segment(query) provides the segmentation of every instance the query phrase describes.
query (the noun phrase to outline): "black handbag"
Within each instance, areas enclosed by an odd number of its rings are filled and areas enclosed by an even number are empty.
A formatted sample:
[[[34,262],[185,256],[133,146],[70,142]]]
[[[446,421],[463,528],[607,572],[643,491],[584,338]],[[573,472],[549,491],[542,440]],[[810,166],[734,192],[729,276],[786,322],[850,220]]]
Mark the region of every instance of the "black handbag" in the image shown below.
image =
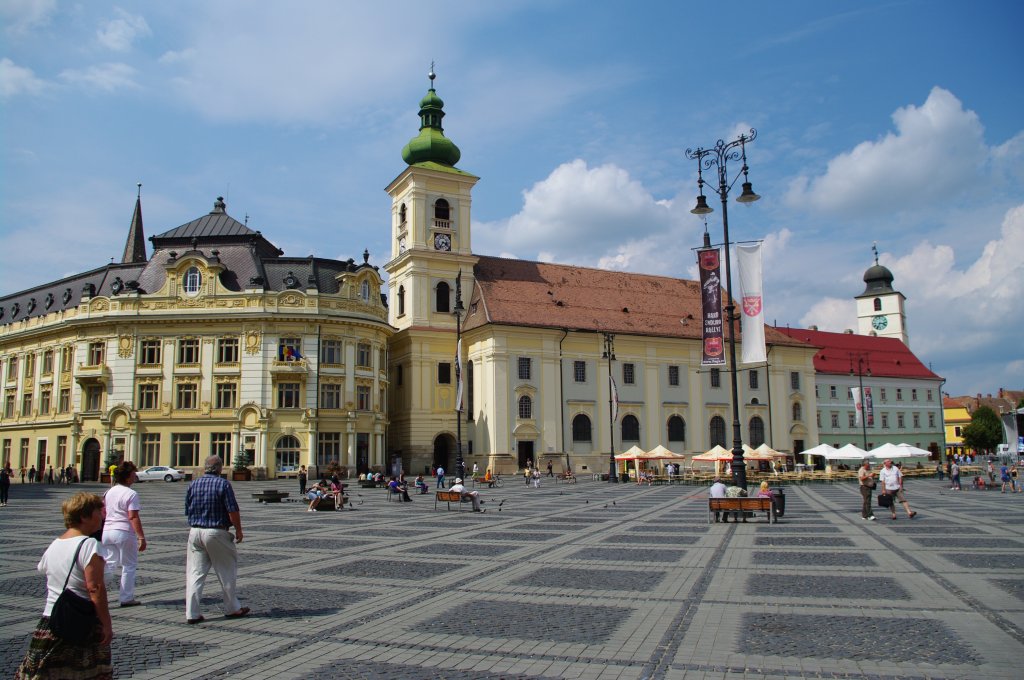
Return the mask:
[[[889,494],[879,494],[878,499],[878,506],[888,508],[893,506],[893,496]]]
[[[83,598],[66,587],[77,563],[77,558],[86,539],[81,541],[76,549],[72,564],[61,593],[52,607],[49,623],[53,634],[66,642],[73,644],[83,644],[94,640],[96,626],[99,621],[94,604],[91,599]]]

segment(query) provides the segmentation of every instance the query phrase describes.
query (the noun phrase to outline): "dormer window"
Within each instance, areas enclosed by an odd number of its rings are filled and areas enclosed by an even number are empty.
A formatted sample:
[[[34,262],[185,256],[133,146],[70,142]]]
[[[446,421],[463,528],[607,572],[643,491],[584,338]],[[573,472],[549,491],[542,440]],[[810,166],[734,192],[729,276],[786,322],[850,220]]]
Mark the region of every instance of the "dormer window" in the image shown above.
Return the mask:
[[[365,302],[369,302],[370,296],[370,286],[368,281],[364,280],[361,284],[360,291],[360,295],[361,299]]]
[[[186,271],[183,281],[183,290],[188,295],[196,295],[200,290],[202,282],[202,276],[198,268],[193,266]]]

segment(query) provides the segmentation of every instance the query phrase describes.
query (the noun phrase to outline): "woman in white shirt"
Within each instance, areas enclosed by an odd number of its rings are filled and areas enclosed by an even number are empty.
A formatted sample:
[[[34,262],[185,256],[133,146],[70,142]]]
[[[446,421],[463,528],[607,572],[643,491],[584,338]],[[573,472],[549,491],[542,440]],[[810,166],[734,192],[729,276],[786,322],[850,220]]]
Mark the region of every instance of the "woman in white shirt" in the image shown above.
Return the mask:
[[[122,570],[120,584],[119,600],[121,607],[129,607],[141,604],[135,597],[135,589],[138,553],[144,551],[147,545],[139,514],[141,507],[138,495],[130,486],[137,480],[135,463],[127,461],[116,467],[114,474],[115,485],[105,493],[106,517],[102,539],[107,561],[107,569],[114,570],[119,564]]]
[[[47,576],[47,596],[42,618],[33,634],[27,654],[15,675],[15,679],[37,678],[97,680],[112,678],[111,652],[112,626],[107,603],[107,594],[103,578],[104,564],[100,544],[88,535],[99,530],[104,518],[102,497],[82,491],[63,501],[62,509],[66,531],[51,543],[36,568]],[[74,644],[57,637],[50,629],[50,615],[54,604],[64,588],[66,579],[68,589],[94,603],[98,622],[90,640],[81,644]]]

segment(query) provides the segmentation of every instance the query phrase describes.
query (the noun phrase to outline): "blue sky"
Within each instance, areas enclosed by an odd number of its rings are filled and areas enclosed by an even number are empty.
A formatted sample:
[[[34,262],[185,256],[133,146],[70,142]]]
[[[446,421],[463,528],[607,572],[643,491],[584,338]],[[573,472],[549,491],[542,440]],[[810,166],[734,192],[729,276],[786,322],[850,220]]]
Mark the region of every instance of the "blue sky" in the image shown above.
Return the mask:
[[[700,244],[703,223],[691,213],[697,168],[683,153],[755,126],[759,136],[749,149],[750,178],[763,201],[729,211],[733,239],[765,239],[765,315],[780,325],[855,328],[853,297],[861,292],[874,241],[906,300],[912,349],[960,394],[1024,386],[1024,116],[1024,5],[1014,1],[945,2],[940,0],[608,3],[591,1],[429,2],[139,2],[0,0],[0,293],[8,293],[120,257],[140,181],[147,236],[170,229],[207,212],[218,194],[227,197],[228,210],[294,256],[357,257],[366,247],[377,265],[389,258],[389,200],[383,189],[403,168],[399,150],[418,130],[417,108],[431,60],[437,61],[437,91],[446,103],[445,131],[463,150],[459,167],[480,176],[473,201],[474,251],[681,277],[694,276],[692,248]],[[711,234],[720,241],[720,214],[709,216]]]

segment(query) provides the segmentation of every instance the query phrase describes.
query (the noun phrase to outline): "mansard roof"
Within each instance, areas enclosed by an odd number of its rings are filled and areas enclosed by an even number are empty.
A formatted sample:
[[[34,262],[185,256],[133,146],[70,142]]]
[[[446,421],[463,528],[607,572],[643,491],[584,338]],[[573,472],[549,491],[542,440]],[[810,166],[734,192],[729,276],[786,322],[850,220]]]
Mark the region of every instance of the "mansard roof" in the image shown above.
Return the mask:
[[[476,285],[470,304],[465,328],[469,330],[489,324],[551,328],[673,338],[701,339],[701,293],[698,281],[486,256],[479,256],[474,272]],[[803,346],[802,342],[766,326],[766,342],[773,345]]]

